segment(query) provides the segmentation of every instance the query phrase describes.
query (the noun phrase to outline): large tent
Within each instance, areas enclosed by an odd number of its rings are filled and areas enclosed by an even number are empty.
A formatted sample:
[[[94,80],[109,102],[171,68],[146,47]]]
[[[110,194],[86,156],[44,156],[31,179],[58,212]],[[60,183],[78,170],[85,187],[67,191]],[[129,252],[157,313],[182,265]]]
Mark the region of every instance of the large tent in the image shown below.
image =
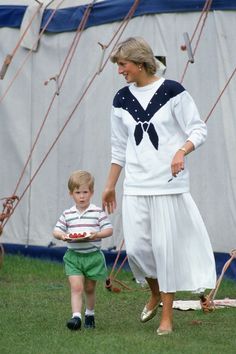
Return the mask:
[[[95,203],[101,204],[101,196],[110,163],[110,112],[113,96],[118,89],[125,85],[123,78],[118,76],[116,66],[109,62],[108,56],[118,37],[106,48],[119,29],[135,0],[78,1],[74,0],[45,2],[31,24],[30,21],[40,3],[32,0],[18,1],[0,0],[0,66],[9,54],[14,54],[0,83],[0,114],[1,118],[0,141],[0,199],[14,194],[20,196],[20,201],[5,226],[1,241],[10,244],[48,246],[52,241],[52,230],[59,215],[71,202],[67,190],[67,179],[72,170],[85,169],[94,174],[96,182]],[[236,31],[236,0],[213,0],[209,13],[203,10],[207,2],[195,0],[174,1],[140,0],[119,39],[131,36],[142,36],[150,43],[156,56],[165,58],[166,66],[164,77],[179,80],[183,79],[183,84],[195,99],[201,115],[208,125],[208,139],[205,145],[188,157],[191,173],[191,191],[205,221],[215,252],[229,253],[236,245],[236,166],[235,161],[236,141],[235,137],[236,131],[235,115],[236,107],[235,63]],[[118,207],[112,218],[115,236],[104,241],[103,248],[119,247],[123,238],[121,209],[122,185],[121,180],[117,189]],[[192,41],[192,49],[197,44],[193,63],[189,62],[188,52],[180,49],[184,42],[184,32],[191,38],[200,19],[202,24]],[[89,2],[91,10],[79,38],[75,36]],[[78,41],[66,62],[62,86],[61,70],[75,37]],[[55,246],[65,246],[58,241]],[[38,36],[40,29],[43,35]]]

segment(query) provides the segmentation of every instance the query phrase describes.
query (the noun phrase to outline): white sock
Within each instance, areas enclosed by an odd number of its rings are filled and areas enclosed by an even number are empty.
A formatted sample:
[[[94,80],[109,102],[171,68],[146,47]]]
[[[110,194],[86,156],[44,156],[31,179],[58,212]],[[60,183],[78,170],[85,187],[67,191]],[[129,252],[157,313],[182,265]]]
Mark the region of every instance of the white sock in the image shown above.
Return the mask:
[[[72,316],[72,318],[77,317],[79,317],[81,320],[81,316],[82,317],[80,312],[74,312]]]
[[[90,310],[86,308],[85,315],[92,316],[94,316],[95,312],[93,308],[93,310]]]

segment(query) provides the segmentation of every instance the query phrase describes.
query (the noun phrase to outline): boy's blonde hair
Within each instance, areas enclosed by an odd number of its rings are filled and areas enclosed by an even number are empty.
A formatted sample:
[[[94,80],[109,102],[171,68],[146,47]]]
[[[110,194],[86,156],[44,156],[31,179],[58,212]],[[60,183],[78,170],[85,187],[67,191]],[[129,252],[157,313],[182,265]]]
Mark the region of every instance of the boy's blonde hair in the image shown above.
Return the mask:
[[[78,171],[75,171],[71,174],[69,179],[68,182],[68,188],[70,192],[72,192],[76,189],[80,188],[83,185],[88,185],[90,192],[94,192],[94,178],[89,172],[80,170],[76,170]]]
[[[134,62],[136,64],[143,64],[144,68],[145,68],[147,73],[154,75],[158,68],[158,64],[155,58],[152,50],[148,43],[144,39],[140,37],[130,37],[124,41],[118,44],[118,45],[115,49],[111,54],[110,59],[114,64],[121,60],[126,60]]]

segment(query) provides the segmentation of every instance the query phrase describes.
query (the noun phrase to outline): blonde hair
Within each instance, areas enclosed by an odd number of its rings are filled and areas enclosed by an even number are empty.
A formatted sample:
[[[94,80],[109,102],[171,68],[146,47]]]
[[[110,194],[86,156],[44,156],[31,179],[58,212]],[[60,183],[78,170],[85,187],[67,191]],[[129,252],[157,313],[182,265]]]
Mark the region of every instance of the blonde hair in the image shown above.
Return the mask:
[[[115,49],[111,54],[110,58],[111,62],[116,63],[121,60],[126,60],[134,62],[136,64],[143,64],[144,67],[147,73],[154,75],[158,68],[158,64],[156,60],[152,50],[148,43],[141,37],[130,37],[124,41],[118,44],[118,45]]]
[[[76,170],[78,171],[74,171],[70,176],[68,182],[68,188],[70,192],[72,192],[76,189],[80,188],[83,185],[88,185],[90,192],[94,192],[94,178],[89,172],[80,170]]]

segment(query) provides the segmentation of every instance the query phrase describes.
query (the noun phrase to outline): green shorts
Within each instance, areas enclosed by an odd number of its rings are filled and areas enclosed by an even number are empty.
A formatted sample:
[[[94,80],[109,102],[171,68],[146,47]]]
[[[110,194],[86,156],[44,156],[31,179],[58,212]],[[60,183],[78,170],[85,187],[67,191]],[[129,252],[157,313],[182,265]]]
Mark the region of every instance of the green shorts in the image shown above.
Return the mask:
[[[80,253],[70,249],[68,249],[65,254],[63,258],[65,265],[65,271],[67,276],[76,275],[82,275],[89,279],[94,280],[98,280],[107,278],[107,269],[104,254],[100,250],[95,252],[87,253]]]

